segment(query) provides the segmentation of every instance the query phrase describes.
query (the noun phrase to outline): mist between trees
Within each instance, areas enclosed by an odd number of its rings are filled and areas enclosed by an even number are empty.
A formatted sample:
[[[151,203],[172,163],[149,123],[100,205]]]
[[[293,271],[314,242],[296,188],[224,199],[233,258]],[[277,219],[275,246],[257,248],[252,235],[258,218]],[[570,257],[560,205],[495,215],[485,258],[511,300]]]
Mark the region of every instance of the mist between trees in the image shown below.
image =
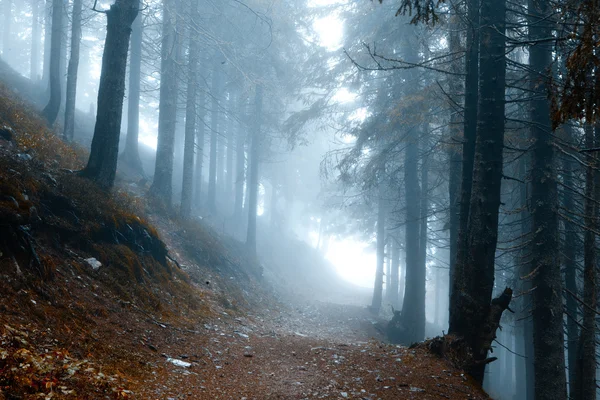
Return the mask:
[[[2,0],[2,61],[32,81],[37,89],[28,95],[60,136],[90,149],[88,165],[81,173],[109,191],[118,179],[117,168],[145,187],[149,196],[168,211],[189,219],[201,217],[219,230],[243,240],[252,252],[280,234],[307,241],[342,271],[366,269],[373,292],[369,309],[392,320],[387,329],[389,340],[408,345],[446,332],[468,350],[464,368],[497,399],[595,399],[597,394],[597,246],[600,175],[598,171],[600,92],[598,44],[600,8],[598,1],[414,0],[358,1],[166,0],[160,1]],[[371,265],[354,265],[338,251],[344,243],[363,244]]]

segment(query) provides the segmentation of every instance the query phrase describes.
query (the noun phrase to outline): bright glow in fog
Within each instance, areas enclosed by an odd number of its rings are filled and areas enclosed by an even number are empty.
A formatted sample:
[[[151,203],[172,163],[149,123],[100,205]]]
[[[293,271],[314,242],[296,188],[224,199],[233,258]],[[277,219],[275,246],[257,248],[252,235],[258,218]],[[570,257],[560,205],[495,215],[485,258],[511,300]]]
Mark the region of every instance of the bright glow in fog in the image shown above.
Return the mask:
[[[316,19],[313,26],[318,35],[320,44],[328,50],[333,51],[338,49],[342,46],[343,32],[343,23],[336,15],[333,15],[322,18]]]
[[[370,245],[353,239],[347,239],[339,241],[331,238],[325,258],[335,266],[337,272],[341,277],[349,282],[362,287],[373,288],[376,265],[376,255],[373,251],[369,249]]]

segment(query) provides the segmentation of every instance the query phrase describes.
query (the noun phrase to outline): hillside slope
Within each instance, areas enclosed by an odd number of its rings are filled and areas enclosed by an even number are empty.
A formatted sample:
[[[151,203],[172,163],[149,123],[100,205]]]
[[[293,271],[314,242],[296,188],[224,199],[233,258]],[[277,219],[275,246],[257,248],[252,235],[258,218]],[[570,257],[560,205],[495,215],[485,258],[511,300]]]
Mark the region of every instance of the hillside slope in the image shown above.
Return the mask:
[[[462,372],[420,348],[408,349],[381,343],[382,337],[365,308],[322,303],[292,308],[280,305],[262,280],[260,263],[247,255],[241,243],[219,236],[197,221],[182,221],[161,212],[130,192],[118,189],[110,196],[76,175],[84,152],[66,145],[48,131],[34,109],[0,84],[0,294],[0,399],[85,399],[126,398],[149,399],[192,398],[196,399],[283,398],[415,398],[486,399],[484,392],[470,384]]]

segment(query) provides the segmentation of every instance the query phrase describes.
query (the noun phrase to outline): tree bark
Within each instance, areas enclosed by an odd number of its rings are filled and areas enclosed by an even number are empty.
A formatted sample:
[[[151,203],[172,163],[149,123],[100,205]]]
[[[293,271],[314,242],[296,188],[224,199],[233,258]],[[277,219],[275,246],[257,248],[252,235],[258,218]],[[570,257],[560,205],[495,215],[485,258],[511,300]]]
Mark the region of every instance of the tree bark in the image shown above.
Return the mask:
[[[40,31],[39,4],[40,0],[31,0],[32,12],[32,43],[31,47],[30,68],[30,79],[33,84],[37,83],[39,79],[39,67],[40,45]]]
[[[518,336],[520,348],[524,351],[517,353],[525,355],[517,371],[517,376],[522,378],[517,380],[517,392],[522,396],[516,400],[533,400],[535,383],[533,339],[533,324],[531,318],[531,294],[525,294],[518,299],[517,307],[520,313],[517,319],[517,327],[521,330],[521,334]],[[530,189],[530,183],[521,184],[519,191],[521,212],[520,213],[520,235],[522,239],[521,249],[516,258],[515,263],[520,266],[518,271],[520,278],[520,292],[527,293],[532,289],[532,284],[530,275],[532,266],[529,259],[531,246],[529,238],[531,231],[531,216],[529,210],[528,204]],[[519,161],[519,179],[525,181],[527,178],[527,173],[530,163],[528,154],[524,154]]]
[[[227,206],[231,208],[233,193],[234,172],[233,170],[234,158],[235,122],[231,111],[228,120],[227,137],[226,166],[226,175],[224,196]],[[237,102],[236,95],[232,92],[230,92],[230,110],[235,109]]]
[[[578,338],[574,379],[570,396],[573,400],[596,400],[596,326],[595,321],[597,306],[597,290],[596,286],[597,270],[596,236],[594,232],[597,228],[598,207],[597,203],[600,184],[597,171],[598,165],[596,156],[592,153],[586,153],[586,181],[584,219],[585,226],[584,237],[583,303],[583,322]],[[596,126],[598,132],[594,133],[594,126],[586,122],[585,129],[585,148],[595,148],[599,145],[600,126]]]
[[[66,92],[65,119],[63,137],[68,141],[72,141],[74,137],[75,123],[75,114],[77,89],[78,71],[80,55],[80,48],[82,33],[82,0],[73,0],[71,40],[71,52],[68,67]]]
[[[390,238],[391,256],[390,254],[391,259],[390,284],[390,292],[389,299],[390,303],[394,308],[398,308],[399,304],[398,298],[399,296],[399,247],[397,243],[397,238],[392,234]]]
[[[241,96],[239,96],[239,100],[238,109],[241,115],[240,120],[237,126],[236,145],[236,160],[235,183],[235,192],[234,217],[236,221],[241,221],[243,214],[244,191],[245,173],[245,162],[246,160],[245,151],[246,133],[243,125],[241,121],[246,119],[246,100]]]
[[[161,46],[161,75],[157,148],[154,179],[151,189],[152,196],[164,202],[167,207],[171,207],[172,201],[172,186],[174,155],[175,135],[177,120],[178,80],[177,52],[179,39],[176,27],[177,21],[175,0],[163,0],[163,34]]]
[[[377,315],[381,309],[382,301],[383,280],[385,259],[384,255],[385,249],[385,219],[387,212],[385,202],[385,193],[383,180],[380,176],[378,187],[378,206],[377,229],[376,243],[377,247],[376,262],[376,270],[373,294],[371,306],[371,311]],[[385,167],[383,167],[380,173],[385,175]]]
[[[457,304],[459,295],[455,289],[462,284],[457,281],[456,270],[466,263],[468,252],[467,242],[468,234],[468,226],[473,179],[476,140],[479,94],[479,64],[480,20],[480,0],[469,0],[467,4],[467,16],[468,24],[466,32],[465,87],[462,162],[462,172],[459,207],[460,207],[456,254],[454,269],[451,273],[450,289],[449,332],[455,332],[460,322],[461,311],[452,307]]]
[[[494,283],[495,252],[498,234],[498,219],[503,162],[503,147],[505,114],[505,15],[506,7],[505,0],[484,0],[481,5],[481,43],[479,91],[479,111],[471,196],[466,241],[468,252],[463,261],[459,256],[456,268],[451,309],[450,332],[465,339],[474,355],[474,362],[468,371],[478,383],[483,383],[485,363],[489,349],[487,342],[491,332],[486,332],[486,321],[494,309],[490,304]],[[459,255],[464,244],[459,242]],[[468,151],[463,151],[463,157],[467,157]]]
[[[449,172],[449,182],[448,186],[449,196],[449,239],[450,243],[449,260],[449,300],[452,295],[452,285],[457,257],[459,238],[461,182],[461,168],[462,156],[457,144],[453,144],[448,148]],[[448,101],[451,111],[449,131],[450,141],[457,141],[457,143],[464,140],[461,128],[461,115],[456,106],[457,101]],[[454,53],[460,51],[459,22],[459,10],[454,10],[451,19],[451,30],[449,38],[450,53]],[[461,91],[461,86],[458,75],[449,77],[449,92],[456,98]],[[455,62],[452,67],[454,73],[460,73],[462,69],[458,62]]]
[[[98,96],[98,105],[96,121],[88,164],[82,172],[82,175],[94,181],[107,190],[113,187],[117,166],[119,141],[125,85],[126,66],[131,26],[139,11],[139,0],[116,0],[106,12],[107,20],[107,32],[102,62],[102,66]]]
[[[127,163],[138,173],[145,175],[139,153],[139,115],[140,111],[141,79],[142,48],[143,36],[143,17],[141,12],[137,17],[132,26],[130,59],[129,72],[129,84],[127,133],[124,151],[121,157]]]
[[[558,204],[554,155],[547,82],[552,61],[552,42],[544,39],[552,38],[553,25],[549,19],[553,11],[546,1],[536,0],[529,0],[528,6],[529,24],[529,37],[534,45],[529,46],[531,106],[531,121],[536,121],[531,126],[531,134],[533,141],[532,166],[531,173],[532,240],[534,244],[531,248],[532,268],[535,272],[533,283],[536,288],[533,294],[533,318],[535,366],[535,400],[567,398],[564,353],[562,286],[558,231],[558,219],[557,214]]]
[[[53,126],[56,121],[59,111],[61,103],[61,78],[60,74],[62,45],[63,17],[62,0],[53,0],[52,7],[52,17],[51,40],[49,81],[50,91],[50,98],[48,103],[41,113],[46,120],[49,126]]]
[[[196,183],[195,196],[195,204],[201,209],[202,201],[203,170],[204,158],[205,128],[205,90],[201,90],[199,94],[198,105],[198,120],[199,122],[196,131],[196,166],[195,179]]]
[[[261,142],[261,132],[263,97],[263,87],[257,84],[255,96],[255,107],[253,119],[252,137],[250,153],[249,175],[250,179],[249,194],[248,224],[246,244],[250,251],[256,255],[256,229],[257,217],[258,195],[259,162]]]
[[[212,96],[211,115],[211,131],[210,148],[209,171],[208,194],[208,208],[210,212],[216,212],[217,172],[218,143],[219,137],[218,133],[219,125],[219,95],[221,92],[221,77],[220,64],[215,56],[214,65],[212,75],[212,87],[211,92]]]
[[[198,42],[195,34],[196,30],[195,24],[198,18],[198,0],[192,0],[190,38],[188,60],[188,77],[187,88],[186,111],[185,136],[184,145],[183,176],[181,200],[181,216],[187,217],[191,216],[194,173],[194,147],[196,124],[197,82],[197,73],[199,61],[199,55],[200,51]]]
[[[564,220],[565,239],[563,243],[564,276],[565,286],[567,290],[566,299],[566,309],[567,341],[566,345],[567,349],[568,357],[567,361],[568,369],[569,393],[572,395],[576,391],[574,386],[577,367],[577,345],[579,336],[578,319],[578,308],[577,299],[573,296],[578,293],[577,280],[577,255],[579,248],[579,231],[576,224],[569,220]],[[574,187],[574,176],[577,164],[570,155],[563,157],[563,177],[565,187]],[[575,203],[572,190],[564,189],[562,199],[562,207],[566,210],[575,210]],[[576,143],[572,126],[564,126],[569,143]]]
[[[49,85],[51,46],[52,15],[52,10],[53,4],[52,0],[45,0],[44,7],[44,52],[42,72],[42,86],[49,91]]]
[[[404,295],[401,318],[402,324],[406,328],[404,343],[409,344],[424,340],[425,325],[424,302],[425,290],[424,286],[425,280],[425,272],[421,267],[419,249],[420,243],[420,206],[419,202],[420,196],[420,191],[418,173],[418,141],[414,132],[407,137],[408,141],[405,152],[404,174],[405,186],[406,210],[405,235],[405,252],[406,256],[405,267]]]

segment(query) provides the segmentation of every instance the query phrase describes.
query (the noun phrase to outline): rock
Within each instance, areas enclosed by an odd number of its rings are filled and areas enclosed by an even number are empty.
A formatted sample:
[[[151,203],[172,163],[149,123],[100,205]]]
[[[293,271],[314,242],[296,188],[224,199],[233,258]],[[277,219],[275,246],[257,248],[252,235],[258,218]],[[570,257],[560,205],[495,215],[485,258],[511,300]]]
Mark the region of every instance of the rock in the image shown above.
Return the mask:
[[[1,127],[0,128],[0,138],[10,142],[11,141],[12,141],[14,137],[14,134],[13,129],[7,126],[3,126]]]
[[[91,266],[94,271],[98,270],[102,265],[100,261],[99,261],[95,258],[91,257],[93,258],[88,258],[84,260]]]
[[[188,362],[183,361],[178,359],[170,358],[171,357],[167,358],[167,362],[169,362],[176,366],[186,368],[190,368],[192,364]]]
[[[16,155],[19,160],[26,161],[31,161],[33,157],[29,154],[25,153],[20,153]]]

